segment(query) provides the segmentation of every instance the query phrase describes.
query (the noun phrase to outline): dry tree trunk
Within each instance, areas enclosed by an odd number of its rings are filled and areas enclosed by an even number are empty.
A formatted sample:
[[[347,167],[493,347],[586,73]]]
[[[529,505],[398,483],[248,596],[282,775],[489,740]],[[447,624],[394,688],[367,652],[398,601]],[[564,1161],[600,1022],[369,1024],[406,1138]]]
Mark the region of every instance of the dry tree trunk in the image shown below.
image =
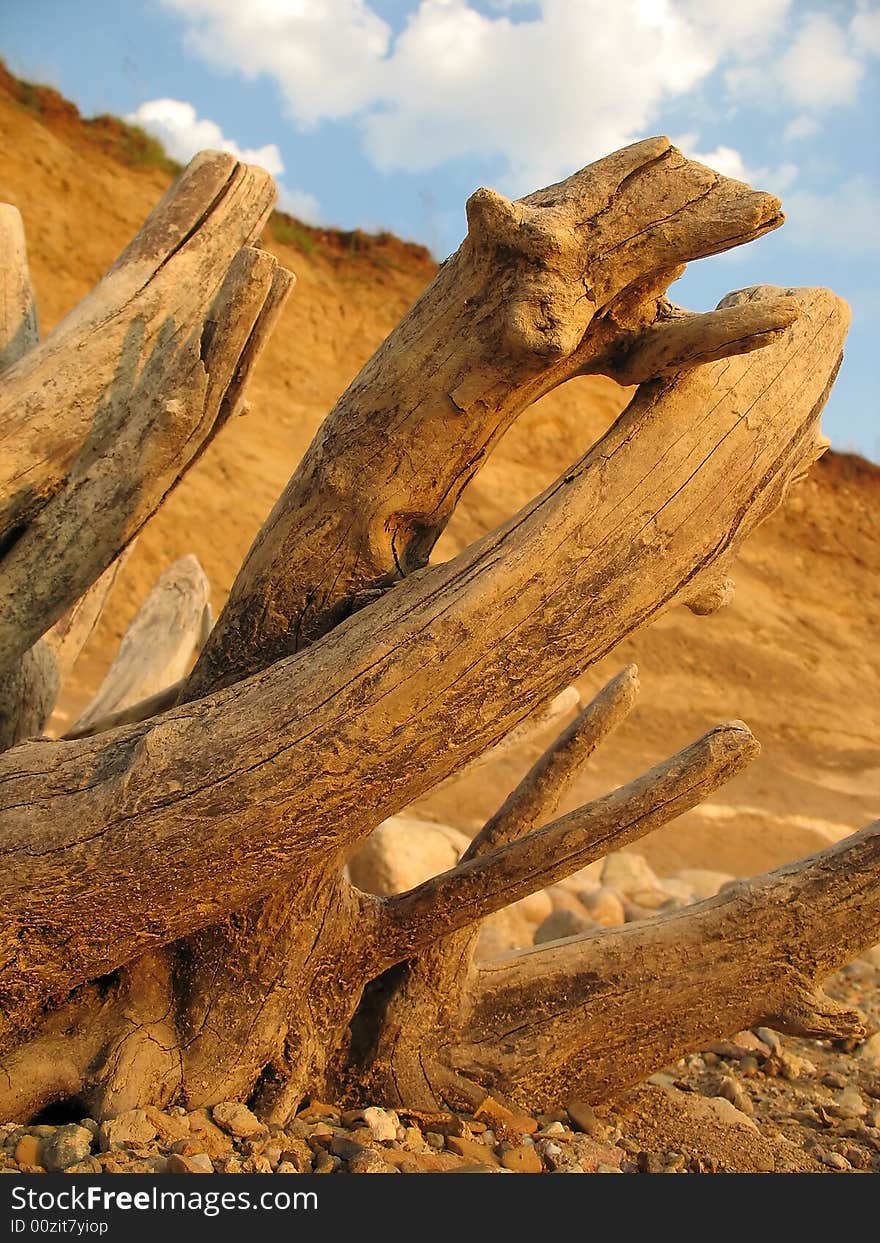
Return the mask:
[[[283,1120],[307,1092],[373,1093],[411,1105],[472,1102],[489,1090],[551,1101],[577,1084],[594,1097],[615,1090],[695,1044],[759,1019],[802,1030],[852,1035],[859,1023],[816,991],[819,977],[880,937],[880,829],[868,829],[836,848],[688,911],[476,966],[471,953],[479,920],[692,808],[755,756],[758,745],[741,722],[717,726],[686,749],[607,797],[553,820],[564,787],[635,700],[636,676],[628,669],[583,710],[485,828],[459,866],[406,894],[376,899],[345,881],[345,862],[377,824],[495,746],[628,635],[677,602],[707,613],[730,597],[726,571],[738,545],[822,449],[817,422],[840,359],[848,312],[829,291],[754,289],[730,296],[708,315],[672,307],[664,291],[686,262],[750,240],[782,222],[778,201],[687,160],[663,138],[637,144],[515,204],[483,189],[469,200],[467,239],[335,406],[255,542],[196,667],[178,695],[131,628],[117,672],[147,662],[159,696],[140,699],[118,675],[70,740],[19,745],[0,757],[0,1000],[0,1113],[23,1117],[66,1095],[105,1115],[136,1104],[249,1097],[266,1116]],[[240,400],[247,373],[291,282],[253,242],[272,202],[267,177],[211,153],[192,163],[94,294],[43,345],[32,345],[0,382],[0,434],[11,450],[0,484],[0,671],[12,670],[117,557]],[[590,371],[640,385],[618,422],[542,495],[447,565],[426,564],[465,485],[518,413],[556,385]],[[191,654],[197,609],[182,626]]]
[[[204,645],[211,628],[210,585],[197,557],[190,555],[178,560],[161,575],[126,631],[115,659],[97,692],[65,738],[72,739],[104,732],[116,726],[147,719],[174,705],[193,657]]]

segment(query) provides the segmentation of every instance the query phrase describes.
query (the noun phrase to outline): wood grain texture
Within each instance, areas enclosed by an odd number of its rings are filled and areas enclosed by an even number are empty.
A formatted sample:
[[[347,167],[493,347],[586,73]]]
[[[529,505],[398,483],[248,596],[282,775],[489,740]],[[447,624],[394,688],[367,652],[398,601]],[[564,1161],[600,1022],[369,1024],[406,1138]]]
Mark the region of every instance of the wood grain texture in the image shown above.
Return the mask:
[[[876,823],[819,854],[738,885],[730,891],[692,907],[619,928],[557,942],[474,968],[462,994],[456,1022],[423,1043],[420,1070],[395,1065],[382,1084],[412,1103],[473,1102],[475,1085],[537,1107],[556,1107],[572,1096],[594,1101],[608,1099],[660,1067],[718,1037],[763,1024],[796,1034],[825,1038],[861,1038],[865,1033],[863,1019],[822,993],[819,982],[826,973],[849,962],[880,934],[880,823]]]
[[[664,292],[684,262],[750,240],[782,222],[778,201],[687,160],[664,139],[648,139],[516,203],[483,189],[469,200],[467,240],[333,409],[251,551],[225,611],[177,705],[171,703],[204,588],[192,566],[180,600],[167,582],[134,624],[83,738],[18,745],[0,757],[0,1112],[26,1117],[67,1094],[102,1116],[140,1105],[250,1098],[267,1118],[284,1122],[306,1092],[375,1093],[410,1104],[471,1103],[488,1089],[535,1103],[577,1088],[592,1097],[615,1090],[697,1043],[758,1020],[821,1034],[857,1033],[859,1021],[817,991],[821,974],[880,938],[877,825],[820,855],[681,913],[477,966],[471,951],[479,919],[691,807],[756,753],[746,726],[724,725],[625,787],[555,820],[556,804],[575,772],[635,701],[635,670],[625,670],[572,723],[493,818],[456,868],[390,900],[362,894],[345,880],[345,863],[374,827],[501,742],[634,631],[679,602],[705,613],[725,602],[729,567],[741,542],[824,448],[817,422],[840,360],[849,312],[829,290],[755,288],[731,295],[706,316],[673,308]],[[102,598],[110,566],[221,424],[241,405],[248,372],[293,281],[254,242],[273,197],[267,177],[215,152],[194,161],[99,287],[48,339],[11,364],[0,387],[0,535],[0,667],[13,672],[44,648],[58,663]],[[425,563],[460,493],[517,413],[557,384],[592,369],[641,384],[617,422],[537,498],[444,566]]]
[[[384,587],[424,565],[467,483],[519,413],[545,393],[582,371],[607,369],[616,344],[668,314],[662,294],[682,263],[747,242],[782,223],[779,201],[688,160],[664,138],[651,138],[606,157],[560,183],[513,203],[491,190],[478,190],[468,202],[468,235],[409,313],[339,398],[250,550],[186,693],[191,700],[245,676],[315,640]],[[715,333],[713,344],[719,354],[764,344],[774,317],[766,306],[760,340],[741,330],[727,352]],[[778,326],[790,324],[793,306],[787,301],[779,312]]]
[[[197,558],[191,555],[178,560],[161,575],[124,634],[117,654],[101,685],[67,737],[79,737],[101,731],[103,720],[164,691],[173,683],[179,683],[188,669],[195,653],[204,640],[204,620],[209,607],[210,585]],[[171,706],[176,696],[171,695],[164,706]]]
[[[68,982],[81,981],[248,904],[282,881],[351,851],[373,827],[495,741],[635,629],[677,600],[779,502],[793,474],[814,456],[818,417],[848,322],[844,305],[826,291],[801,291],[801,316],[780,341],[757,353],[705,365],[670,382],[644,386],[613,428],[570,471],[512,520],[445,565],[415,573],[310,649],[238,685],[141,726],[121,729],[99,740],[45,744],[0,760],[0,850],[7,862],[1,886],[9,924],[0,974],[10,1014]],[[13,929],[33,923],[36,909],[54,912],[42,934],[21,942]],[[37,800],[43,810],[38,844],[28,809]],[[86,926],[75,915],[84,905],[92,914]]]
[[[63,615],[124,549],[237,405],[241,388],[292,280],[267,252],[246,245],[261,228],[275,197],[270,177],[222,153],[202,153],[190,165],[98,287],[47,338],[4,374],[0,393],[0,668],[7,667]]]

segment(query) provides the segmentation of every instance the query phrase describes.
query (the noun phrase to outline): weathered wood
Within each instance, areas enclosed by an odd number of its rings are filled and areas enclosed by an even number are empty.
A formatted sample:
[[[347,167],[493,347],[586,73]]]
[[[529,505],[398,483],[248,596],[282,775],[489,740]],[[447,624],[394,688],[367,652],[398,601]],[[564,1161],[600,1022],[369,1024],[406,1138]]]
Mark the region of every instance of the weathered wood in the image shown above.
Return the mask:
[[[484,848],[465,855],[457,867],[427,881],[413,890],[385,899],[379,946],[388,954],[383,966],[389,966],[435,944],[442,937],[538,890],[558,882],[608,853],[630,844],[700,803],[754,759],[760,750],[755,739],[740,721],[717,727],[679,753],[610,794],[581,807],[540,828],[521,831],[502,844],[486,835]],[[498,822],[499,839],[504,829],[522,823],[512,817]]]
[[[476,858],[497,847],[514,841],[546,822],[555,812],[564,793],[601,741],[620,724],[634,707],[638,693],[638,672],[635,665],[629,665],[608,684],[578,715],[543,754],[473,840],[463,859]]]
[[[580,373],[644,367],[661,355],[662,370],[695,365],[703,348],[710,358],[757,348],[776,338],[791,322],[797,306],[784,295],[751,310],[689,317],[685,332],[662,294],[687,260],[743,243],[782,223],[778,201],[686,160],[666,139],[651,139],[600,161],[565,181],[515,204],[490,191],[479,190],[468,203],[469,237],[335,406],[256,540],[181,700],[195,700],[307,645],[425,562],[469,479],[519,413],[553,387]],[[244,932],[234,923],[180,952],[208,961],[214,999],[226,988],[224,963],[242,959]],[[277,910],[299,909],[295,892],[272,900]],[[241,987],[233,968],[229,986],[228,1014]],[[230,1023],[229,1056],[236,1059],[240,1038]],[[270,921],[278,937],[278,915]]]
[[[0,295],[0,373],[5,371],[27,353],[39,340],[36,306],[28,267],[24,226],[19,212],[13,205],[0,203]]]
[[[801,315],[780,341],[759,353],[705,365],[670,382],[643,387],[615,425],[572,469],[514,518],[449,563],[411,576],[308,652],[275,665],[261,675],[142,726],[128,727],[95,740],[41,745],[0,759],[0,849],[5,861],[0,887],[6,918],[0,981],[10,1025],[44,998],[246,905],[310,868],[339,866],[373,827],[482,750],[633,631],[680,598],[778,504],[792,474],[814,455],[817,422],[847,326],[846,306],[826,291],[797,291]],[[30,807],[37,799],[42,807],[37,841]],[[504,618],[499,631],[486,626],[491,617]],[[18,927],[41,928],[22,940]],[[512,674],[519,696],[509,699]]]
[[[186,678],[180,678],[159,691],[99,717],[84,725],[79,722],[63,734],[64,740],[73,740],[93,736],[125,725],[141,723],[176,706],[186,682]]]
[[[18,210],[10,204],[0,204],[0,375],[38,344],[39,336],[36,308],[29,271],[23,222]],[[40,641],[0,672],[0,752],[29,737],[41,734],[55,704],[60,684],[60,674],[50,645]]]
[[[122,657],[87,726],[99,736],[20,746],[0,759],[0,1112],[25,1115],[70,1094],[101,1116],[147,1103],[250,1097],[268,1117],[283,1122],[306,1091],[366,1090],[415,1102],[469,1103],[488,1089],[550,1101],[580,1085],[590,1094],[627,1082],[700,1040],[758,1017],[797,1030],[853,1034],[859,1023],[814,990],[822,971],[880,937],[879,831],[682,915],[477,966],[470,952],[478,919],[691,807],[756,751],[746,727],[726,725],[621,790],[553,821],[557,800],[595,744],[633,705],[634,670],[611,682],[536,765],[454,869],[390,900],[363,895],[344,880],[344,863],[375,825],[500,742],[621,640],[677,601],[704,612],[724,601],[726,573],[738,545],[820,450],[817,419],[838,365],[848,314],[828,291],[756,289],[732,296],[705,317],[671,307],[664,291],[685,260],[741,243],[781,223],[778,202],[687,161],[664,140],[649,139],[515,205],[488,190],[471,197],[467,241],[333,411],[252,550],[217,633],[174,709],[175,684],[144,700]],[[0,401],[0,442],[17,419],[14,459],[0,479],[0,657],[10,669],[89,586],[242,400],[247,372],[291,284],[265,253],[248,248],[268,203],[266,183],[225,156],[196,160],[96,293],[50,339],[11,368]],[[551,387],[588,370],[642,383],[629,407],[597,445],[517,515],[443,567],[423,566],[463,487],[517,413]],[[99,382],[100,352],[119,364],[115,383]],[[754,927],[762,923],[779,935],[756,953]],[[128,637],[150,630],[148,609]]]
[[[747,881],[706,902],[642,922],[556,942],[474,967],[463,985],[457,1011],[447,1010],[443,1027],[422,1034],[422,1057],[417,1066],[411,1056],[415,1033],[408,1033],[405,1059],[383,1045],[365,1089],[383,1100],[424,1108],[472,1104],[487,1093],[498,1093],[533,1108],[556,1107],[573,1096],[592,1101],[611,1098],[653,1071],[725,1034],[763,1024],[796,1034],[825,1038],[864,1037],[864,1018],[821,993],[820,980],[880,939],[880,821],[807,859]],[[364,1076],[358,1086],[363,1100]]]
[[[561,799],[598,745],[628,716],[638,697],[637,667],[630,665],[613,678],[546,750],[473,840],[460,863],[485,857],[486,853],[517,841],[551,819]],[[373,1031],[365,1039],[383,1046],[374,1056],[379,1062],[406,1062],[415,1053],[416,1060],[423,1035],[442,1023],[447,1010],[458,1011],[460,992],[470,974],[479,935],[478,922],[458,932],[440,934],[412,960],[382,980],[382,1016],[379,1024],[368,1003],[362,1026]],[[610,808],[609,822],[613,825],[624,822],[619,804],[623,791],[619,791]],[[742,757],[746,760],[755,740],[743,738]],[[645,790],[645,776],[635,783],[636,802]],[[567,870],[568,875],[597,856],[595,852]],[[652,798],[661,792],[656,785],[648,791]],[[722,766],[716,772],[724,780]],[[590,808],[581,810],[589,818]],[[381,1024],[384,1036],[377,1034]],[[692,783],[683,780],[682,788]],[[608,811],[607,803],[598,805]]]
[[[26,739],[41,734],[56,702],[60,684],[58,670],[51,651],[45,642],[41,641],[21,655],[10,669],[0,673],[0,751],[4,751]]]
[[[210,585],[197,557],[190,555],[178,560],[160,576],[123,636],[118,653],[98,691],[66,737],[74,738],[97,732],[95,727],[104,717],[117,716],[141,701],[160,694],[182,679],[202,641],[205,612],[209,608]],[[167,705],[175,701],[173,695]]]
[[[492,764],[516,749],[533,743],[552,726],[580,707],[580,695],[576,687],[570,686],[565,688],[545,705],[541,706],[523,722],[512,729],[500,742],[484,751],[462,769],[458,770],[449,780],[459,780],[464,773],[473,774],[485,766]],[[436,794],[442,783],[433,789]]]
[[[0,530],[4,535],[21,524],[60,487],[99,415],[102,422],[113,422],[132,397],[133,382],[146,358],[155,360],[136,389],[142,399],[164,403],[175,398],[173,379],[176,368],[175,350],[204,319],[238,250],[254,240],[271,208],[275,191],[268,175],[221,152],[205,152],[195,158],[144,223],[141,230],[93,292],[60,323],[38,351],[31,351],[5,378],[0,394],[0,462]]]
[[[52,650],[62,683],[71,672],[80,654],[88,641],[109,601],[117,581],[135,545],[134,539],[81,597],[44,636],[43,642]]]
[[[194,160],[96,290],[42,343],[7,372],[0,387],[0,571],[0,667],[6,667],[62,616],[117,556],[194,461],[239,401],[241,388],[292,281],[267,252],[243,245],[255,236],[270,210],[275,191],[268,175],[223,153],[206,153]]]
[[[674,345],[662,355],[664,371],[674,355],[699,353],[699,330],[682,342],[661,294],[684,262],[747,242],[782,223],[779,201],[684,158],[665,138],[652,138],[608,156],[562,182],[514,203],[489,190],[478,190],[468,202],[468,237],[342,396],[325,422],[248,554],[210,640],[191,678],[186,697],[195,698],[252,673],[324,634],[378,590],[425,564],[468,481],[518,414],[550,389],[586,370],[614,370],[615,350],[641,342],[630,368],[642,374],[654,347],[640,336],[660,316]],[[793,303],[785,299],[772,307],[708,317],[712,329],[709,356],[760,347],[791,322]]]

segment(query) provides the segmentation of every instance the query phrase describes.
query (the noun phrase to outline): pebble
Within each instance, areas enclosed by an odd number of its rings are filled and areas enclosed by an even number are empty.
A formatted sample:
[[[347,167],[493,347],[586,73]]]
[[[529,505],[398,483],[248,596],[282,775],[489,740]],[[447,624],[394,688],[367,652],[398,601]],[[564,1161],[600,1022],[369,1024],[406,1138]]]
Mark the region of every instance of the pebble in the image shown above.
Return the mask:
[[[77,1124],[69,1124],[58,1128],[51,1134],[44,1137],[41,1152],[43,1165],[48,1172],[62,1172],[72,1165],[82,1161],[90,1155],[93,1136],[90,1130]]]
[[[205,1109],[199,1109],[191,1112],[188,1116],[190,1137],[200,1145],[202,1150],[212,1157],[220,1157],[232,1151],[233,1141],[229,1134],[219,1128],[212,1120]],[[187,1139],[177,1142],[186,1143]],[[177,1148],[177,1143],[173,1147]]]
[[[851,1165],[843,1155],[834,1151],[817,1150],[815,1155],[820,1162],[833,1169],[843,1171],[851,1169]]]
[[[100,1163],[95,1156],[90,1156],[77,1163],[66,1168],[65,1172],[69,1174],[93,1174],[102,1172],[102,1168]]]
[[[577,1130],[595,1138],[604,1138],[606,1129],[596,1116],[593,1109],[588,1103],[578,1100],[570,1100],[566,1106],[566,1111],[572,1124]]]
[[[530,1115],[508,1108],[491,1097],[486,1097],[474,1114],[474,1120],[489,1123],[499,1138],[506,1139],[513,1135],[530,1135],[538,1130],[538,1121]]]
[[[833,1111],[840,1117],[846,1119],[863,1118],[867,1113],[867,1108],[858,1089],[850,1085],[838,1094],[832,1107]]]
[[[321,1149],[316,1156],[313,1168],[314,1174],[330,1174],[335,1172],[342,1164],[341,1159],[333,1155],[324,1149]]]
[[[728,1101],[744,1114],[751,1116],[754,1112],[754,1107],[750,1098],[740,1083],[735,1079],[729,1076],[723,1076],[719,1086],[718,1095]]]
[[[339,1110],[334,1106],[315,1099],[298,1113],[297,1118],[304,1121],[329,1120],[339,1122],[341,1118]]]
[[[768,1047],[771,1053],[777,1056],[783,1052],[783,1046],[780,1036],[774,1031],[766,1027],[759,1027],[754,1030],[754,1034],[764,1045]]]
[[[31,1134],[26,1134],[18,1140],[14,1150],[14,1158],[19,1166],[33,1166],[41,1163],[41,1142],[39,1138]]]
[[[688,905],[694,902],[696,896],[693,887],[678,877],[662,878],[661,886],[665,893],[683,905]]]
[[[399,1173],[396,1167],[383,1160],[379,1153],[371,1149],[365,1148],[348,1162],[348,1169],[351,1173],[374,1174],[382,1174]]]
[[[783,1048],[775,1057],[776,1066],[782,1077],[789,1080],[793,1080],[811,1077],[817,1073],[815,1065],[808,1059],[797,1055]]]
[[[233,1101],[226,1101],[213,1106],[212,1115],[214,1123],[224,1131],[231,1135],[238,1137],[250,1137],[267,1134],[267,1129],[246,1105]]]
[[[396,1113],[376,1107],[368,1107],[363,1112],[363,1119],[370,1131],[373,1138],[379,1142],[389,1142],[397,1139],[397,1133],[400,1123]]]
[[[541,1139],[536,1142],[535,1148],[543,1163],[553,1172],[561,1170],[562,1166],[568,1163],[564,1156],[564,1150],[562,1146],[549,1139]]]
[[[880,1070],[880,1030],[861,1044],[856,1050],[855,1055],[859,1060],[876,1069]]]
[[[160,1141],[167,1144],[173,1143],[189,1134],[190,1127],[188,1118],[185,1112],[174,1114],[149,1106],[144,1111],[152,1124]]]
[[[101,1124],[98,1133],[99,1144],[103,1152],[111,1148],[151,1142],[157,1135],[157,1128],[145,1109],[132,1109],[121,1113]]]
[[[209,1156],[203,1153],[186,1156],[175,1153],[169,1156],[167,1164],[168,1172],[174,1174],[210,1174],[214,1172],[213,1164]]]
[[[595,929],[598,925],[584,913],[580,914],[572,910],[556,909],[538,927],[534,933],[533,944],[538,945],[582,934]]]
[[[523,1144],[516,1146],[503,1146],[500,1158],[501,1166],[516,1173],[543,1173],[543,1167],[541,1159],[533,1144],[529,1146]]]
[[[512,1172],[507,1170],[499,1165],[495,1166],[483,1163],[465,1163],[444,1171],[445,1173],[460,1174],[502,1174]]]
[[[329,1151],[334,1155],[348,1162],[369,1149],[366,1145],[358,1142],[342,1131],[333,1135],[330,1144]]]
[[[727,873],[706,869],[689,868],[680,870],[677,874],[677,879],[685,884],[691,891],[695,899],[699,901],[712,897],[719,893],[723,886],[735,881],[735,877]]]
[[[296,1172],[305,1173],[311,1172],[313,1160],[313,1154],[307,1143],[297,1136],[289,1134],[284,1136],[284,1144],[280,1157],[280,1163],[292,1165]]]
[[[737,1033],[728,1040],[715,1042],[709,1046],[709,1050],[719,1056],[727,1059],[740,1060],[748,1056],[757,1055],[764,1060],[771,1055],[771,1048],[751,1031],[747,1030]]]
[[[648,891],[661,889],[661,882],[644,857],[636,853],[625,852],[612,852],[605,857],[602,868],[601,877],[602,885],[619,891],[628,897],[635,891]]]
[[[603,886],[593,891],[585,890],[581,892],[580,900],[589,917],[601,926],[606,927],[622,926],[626,921],[623,901],[617,890],[607,886]]]
[[[512,904],[512,909],[523,916],[531,924],[538,925],[553,911],[553,901],[547,890],[541,890]]]
[[[668,903],[676,901],[662,888],[646,888],[642,889],[635,889],[627,893],[626,897],[630,905],[649,912],[653,915]]]
[[[461,1136],[447,1136],[446,1145],[448,1150],[466,1158],[472,1162],[481,1163],[498,1164],[498,1158],[480,1141]]]

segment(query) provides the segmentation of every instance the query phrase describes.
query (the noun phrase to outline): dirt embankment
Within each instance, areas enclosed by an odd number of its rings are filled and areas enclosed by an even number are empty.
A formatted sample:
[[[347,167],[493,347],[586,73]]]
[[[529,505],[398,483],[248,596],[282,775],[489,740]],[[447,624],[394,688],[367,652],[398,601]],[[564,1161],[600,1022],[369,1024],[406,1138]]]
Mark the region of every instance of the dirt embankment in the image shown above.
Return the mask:
[[[742,874],[809,851],[878,815],[880,800],[880,468],[853,456],[828,453],[778,513],[752,538],[734,570],[738,588],[734,603],[715,617],[698,618],[676,607],[583,680],[585,694],[627,660],[638,660],[642,673],[642,705],[578,785],[572,802],[601,791],[662,757],[717,720],[740,716],[764,743],[762,758],[713,801],[638,847],[664,872],[692,862]],[[425,249],[393,238],[310,228],[283,216],[272,219],[264,242],[298,278],[298,285],[250,387],[251,412],[224,431],[143,534],[115,595],[113,608],[81,661],[63,708],[71,714],[96,686],[126,623],[158,573],[175,557],[194,551],[207,569],[219,609],[249,544],[328,408],[433,275],[434,265]],[[0,73],[0,199],[16,203],[24,216],[43,331],[49,331],[101,276],[169,184],[174,169],[156,146],[111,117],[87,122],[58,93],[20,83]],[[524,415],[469,490],[436,555],[448,555],[516,509],[583,452],[616,415],[627,395],[610,382],[584,378],[549,396]],[[537,750],[522,748],[438,790],[418,812],[471,829],[497,805]]]

